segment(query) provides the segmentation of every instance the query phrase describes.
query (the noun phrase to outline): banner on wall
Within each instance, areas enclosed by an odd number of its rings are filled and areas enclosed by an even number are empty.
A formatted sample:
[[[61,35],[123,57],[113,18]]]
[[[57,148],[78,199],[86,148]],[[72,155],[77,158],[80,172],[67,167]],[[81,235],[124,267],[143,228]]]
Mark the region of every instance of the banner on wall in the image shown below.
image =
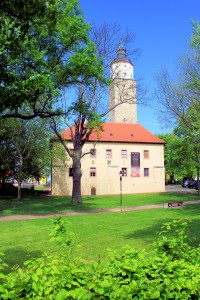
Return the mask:
[[[140,177],[140,153],[138,152],[131,152],[131,177]]]

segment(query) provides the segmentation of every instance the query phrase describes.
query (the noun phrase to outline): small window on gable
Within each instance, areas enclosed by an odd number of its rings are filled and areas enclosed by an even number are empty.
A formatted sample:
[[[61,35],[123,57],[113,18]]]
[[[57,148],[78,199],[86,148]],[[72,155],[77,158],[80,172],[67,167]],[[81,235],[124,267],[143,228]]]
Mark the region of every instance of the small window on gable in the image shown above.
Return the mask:
[[[112,150],[110,149],[106,149],[106,157],[107,159],[111,159],[112,157]]]
[[[123,159],[127,159],[127,150],[121,150],[121,158]]]
[[[149,177],[149,168],[144,168],[144,177]]]
[[[96,168],[92,167],[90,169],[90,175],[91,177],[95,177],[96,175]]]
[[[90,156],[91,158],[95,158],[96,156],[96,149],[92,148],[91,150],[90,148]]]
[[[148,159],[149,157],[149,150],[144,150],[144,159]]]

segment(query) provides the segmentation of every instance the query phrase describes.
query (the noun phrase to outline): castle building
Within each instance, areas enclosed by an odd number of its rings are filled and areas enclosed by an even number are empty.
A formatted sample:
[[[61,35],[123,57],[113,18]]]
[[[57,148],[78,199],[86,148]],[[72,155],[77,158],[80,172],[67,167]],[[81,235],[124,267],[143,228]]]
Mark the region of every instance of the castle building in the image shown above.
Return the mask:
[[[110,110],[108,122],[103,124],[103,131],[97,135],[94,131],[90,136],[89,141],[85,144],[83,149],[85,153],[91,153],[82,158],[81,162],[82,176],[81,183],[82,195],[94,195],[119,194],[119,180],[121,179],[123,183],[123,194],[165,192],[164,146],[165,142],[154,135],[137,122],[136,82],[134,79],[134,68],[132,62],[126,58],[126,50],[121,44],[118,49],[116,57],[111,64],[111,82],[109,90],[109,106]],[[71,195],[72,191],[72,181],[73,171],[70,157],[68,157],[66,166],[56,163],[52,163],[52,195]],[[71,129],[69,128],[62,133],[68,144],[69,148],[73,148],[71,136]]]

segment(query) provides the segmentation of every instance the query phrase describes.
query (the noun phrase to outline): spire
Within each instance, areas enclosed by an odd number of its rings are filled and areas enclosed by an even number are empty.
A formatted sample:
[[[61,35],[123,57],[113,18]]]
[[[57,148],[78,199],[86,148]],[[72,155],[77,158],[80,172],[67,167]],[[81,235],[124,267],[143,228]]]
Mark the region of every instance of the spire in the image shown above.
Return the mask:
[[[122,60],[122,61],[126,60],[126,50],[124,46],[123,45],[123,41],[121,37],[120,39],[120,44],[117,51],[117,58]]]

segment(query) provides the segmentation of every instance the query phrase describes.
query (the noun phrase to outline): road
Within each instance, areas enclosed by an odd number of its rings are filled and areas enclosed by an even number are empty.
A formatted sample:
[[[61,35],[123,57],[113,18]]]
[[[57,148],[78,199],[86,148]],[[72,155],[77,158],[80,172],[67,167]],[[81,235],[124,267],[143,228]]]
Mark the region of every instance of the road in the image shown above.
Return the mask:
[[[187,193],[192,194],[190,193],[197,195],[197,190],[195,189],[184,188],[179,185],[167,185],[166,188],[166,192],[178,192]]]

